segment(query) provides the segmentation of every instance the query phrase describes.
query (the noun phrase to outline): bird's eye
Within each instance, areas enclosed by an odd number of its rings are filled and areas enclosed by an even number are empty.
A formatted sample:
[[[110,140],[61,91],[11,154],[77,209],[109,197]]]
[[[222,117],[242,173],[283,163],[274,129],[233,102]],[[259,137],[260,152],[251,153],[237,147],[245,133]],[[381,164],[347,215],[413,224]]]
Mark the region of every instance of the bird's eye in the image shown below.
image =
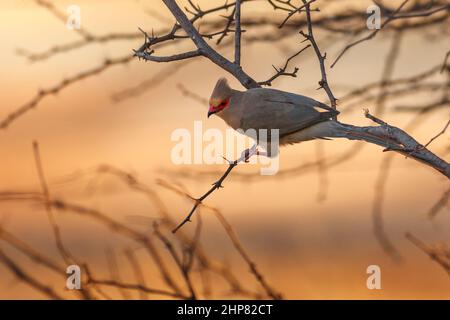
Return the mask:
[[[221,103],[219,105],[220,108],[223,108],[227,106],[229,102],[229,99],[228,99],[221,101]]]

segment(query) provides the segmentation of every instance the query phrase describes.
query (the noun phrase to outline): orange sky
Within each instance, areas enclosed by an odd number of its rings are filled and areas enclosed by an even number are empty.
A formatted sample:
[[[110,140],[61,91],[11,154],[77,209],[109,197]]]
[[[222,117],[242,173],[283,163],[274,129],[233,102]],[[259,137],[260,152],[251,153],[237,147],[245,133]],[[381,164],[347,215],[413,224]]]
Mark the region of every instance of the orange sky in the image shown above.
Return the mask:
[[[327,201],[317,202],[319,179],[316,171],[282,178],[262,177],[249,182],[230,177],[224,188],[208,199],[208,203],[221,209],[241,236],[243,244],[254,252],[255,259],[268,275],[271,283],[290,298],[450,298],[450,281],[444,272],[403,237],[409,230],[428,243],[450,241],[448,209],[443,210],[431,224],[424,215],[448,186],[448,181],[433,170],[399,155],[395,156],[386,189],[384,208],[386,230],[405,258],[404,264],[398,266],[383,254],[372,233],[371,211],[377,174],[385,153],[375,146],[366,146],[359,155],[327,172]],[[141,179],[158,190],[174,216],[182,218],[191,204],[157,188],[155,178],[182,182],[194,196],[203,193],[214,178],[187,179],[166,173],[180,168],[170,163],[171,133],[176,128],[192,128],[194,120],[202,120],[205,128],[226,129],[225,124],[217,118],[206,119],[206,107],[182,95],[176,86],[180,82],[203,97],[208,97],[217,78],[224,75],[223,71],[203,58],[184,66],[174,75],[140,96],[118,103],[112,103],[111,95],[151,77],[165,66],[135,60],[125,66],[116,66],[98,76],[74,84],[56,96],[46,98],[37,107],[0,133],[0,190],[39,189],[31,145],[34,139],[39,141],[47,178],[53,195],[98,207],[120,220],[131,214],[153,216],[146,201],[134,195],[112,178],[99,178],[95,195],[87,187],[89,177],[64,184],[58,183],[69,174],[107,163],[138,174]],[[93,44],[66,54],[56,55],[47,61],[31,63],[15,52],[19,47],[39,52],[53,45],[70,42],[80,38],[48,12],[27,1],[6,0],[0,3],[0,23],[2,47],[0,82],[2,97],[0,108],[1,118],[30,99],[39,88],[51,86],[62,79],[99,64],[107,57],[122,57],[141,45],[141,39],[103,45]],[[144,11],[150,7],[145,1],[128,2],[117,0],[108,3],[78,0],[82,10],[82,27],[97,34],[121,31],[134,32],[139,27],[150,30],[153,25],[157,30],[164,23]],[[328,75],[338,98],[353,87],[379,79],[390,41],[381,36],[350,51]],[[417,73],[441,62],[449,46],[448,40],[433,41],[418,32],[404,39],[394,77]],[[15,230],[25,239],[38,243],[42,248],[50,250],[49,231],[44,211],[35,206],[0,203],[0,216],[6,219],[8,228]],[[264,44],[244,46],[243,67],[258,80],[267,78],[273,72],[271,64],[279,65],[297,49],[300,38],[290,38],[276,46]],[[98,226],[77,218],[61,217],[60,222],[67,235],[67,240],[79,254],[98,260],[98,253],[87,244],[98,241],[94,247],[101,251],[102,246],[117,241],[107,233],[95,234]],[[309,49],[296,62],[300,69],[298,78],[282,78],[274,84],[276,88],[304,94],[326,102],[325,93],[314,90],[320,75],[313,51]],[[222,234],[216,234],[217,224],[212,218],[206,218],[204,240],[216,254],[236,263],[236,268],[245,268],[229,247]],[[282,170],[316,159],[316,143],[310,142],[282,149],[280,163]],[[425,142],[442,128],[447,120],[448,111],[443,109],[426,119],[413,134],[420,141]],[[0,298],[19,298],[40,297],[24,285],[10,287],[11,276],[0,267]],[[380,264],[384,275],[383,290],[374,294],[365,288],[365,268],[370,264]],[[328,159],[344,152],[353,144],[348,141],[327,141],[323,145]],[[362,112],[369,104],[341,116],[340,121],[359,125],[369,125]],[[409,121],[410,115],[389,113],[382,119],[400,127]],[[439,154],[448,144],[450,136],[446,132],[430,149]],[[187,170],[226,169],[222,166],[193,165],[181,168]],[[326,49],[330,57],[335,57],[345,43],[337,42]],[[170,17],[160,3],[151,8],[164,16]],[[236,172],[257,172],[256,167],[237,167]],[[71,1],[54,1],[62,10]],[[424,95],[413,99],[418,103],[431,97]],[[189,45],[178,45],[171,49],[183,50]],[[239,89],[238,82],[231,80],[232,85]],[[262,3],[257,10],[265,10]]]

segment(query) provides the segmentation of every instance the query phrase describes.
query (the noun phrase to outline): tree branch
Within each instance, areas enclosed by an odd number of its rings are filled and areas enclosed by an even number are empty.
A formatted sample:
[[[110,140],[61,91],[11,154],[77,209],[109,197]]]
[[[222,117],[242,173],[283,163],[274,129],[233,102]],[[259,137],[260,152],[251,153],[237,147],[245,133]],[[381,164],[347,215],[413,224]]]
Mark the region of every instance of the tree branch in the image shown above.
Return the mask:
[[[333,68],[336,64],[348,50],[357,45],[373,38],[377,35],[379,31],[392,21],[399,19],[411,18],[420,17],[426,17],[438,12],[450,9],[450,5],[448,4],[432,9],[422,12],[407,12],[399,15],[399,13],[409,0],[405,0],[396,10],[391,13],[385,21],[381,24],[380,28],[373,31],[366,36],[356,41],[351,43],[344,47],[344,48],[331,65],[330,67]]]
[[[4,263],[4,265],[8,267],[17,277],[37,290],[42,293],[46,295],[52,299],[58,300],[62,300],[63,298],[51,288],[44,284],[39,281],[27,273],[14,261],[1,250],[0,251],[0,262]]]
[[[241,162],[246,162],[253,155],[257,154],[257,149],[255,144],[252,148],[245,150],[242,154],[240,158],[234,161],[229,161],[229,166],[227,170],[223,174],[215,183],[213,183],[211,188],[199,198],[192,198],[195,202],[194,206],[185,218],[177,227],[172,230],[173,233],[175,233],[186,223],[191,221],[191,218],[194,213],[199,205],[209,196],[215,191],[223,187],[222,183],[236,166]]]
[[[279,26],[278,28],[283,28],[283,27],[293,15],[299,12],[308,5],[308,6],[317,0],[310,0],[308,1],[302,5],[289,12],[287,16],[282,22]]]
[[[141,284],[134,284],[124,283],[119,281],[107,279],[108,280],[90,278],[89,283],[94,284],[101,285],[110,286],[122,289],[126,289],[135,290],[142,292],[153,294],[166,296],[174,298],[188,299],[190,298],[181,294],[160,289],[151,288]]]
[[[200,56],[204,55],[203,54],[203,52],[199,49],[169,56],[156,56],[152,55],[153,51],[150,52],[134,51],[135,55],[136,56],[143,59],[147,61],[160,62],[169,62],[188,59]]]
[[[235,58],[234,63],[238,65],[239,67],[241,64],[241,0],[236,0],[235,21]]]
[[[348,125],[349,129],[348,136],[349,139],[361,139],[360,134],[364,134],[369,136],[373,136],[377,138],[377,142],[364,140],[367,142],[377,144],[385,147],[384,151],[394,151],[428,165],[447,177],[450,178],[450,165],[445,161],[432,153],[432,152],[425,148],[412,137],[404,131],[396,127],[392,126],[370,114],[368,110],[365,111],[365,116],[381,126],[374,127],[359,127]]]
[[[445,133],[448,128],[450,125],[450,118],[442,130],[436,135],[429,140],[423,147],[426,148],[435,140]]]
[[[183,264],[174,247],[170,241],[162,234],[156,221],[153,225],[155,234],[161,241],[167,249],[172,257],[181,273],[186,284],[189,290],[190,296],[189,298],[194,300],[198,299],[194,289],[190,275],[190,270]]]
[[[310,4],[306,0],[302,0],[306,11],[307,22],[308,30],[308,34],[306,34],[302,31],[299,32],[305,37],[305,39],[310,41],[313,47],[319,62],[322,77],[319,83],[320,88],[323,88],[327,94],[332,108],[337,110],[337,106],[336,104],[337,100],[334,96],[330,87],[328,83],[325,65],[326,53],[323,56],[315,40],[313,33]]]
[[[450,277],[450,250],[446,249],[441,251],[431,247],[427,245],[419,239],[410,233],[405,233],[405,237],[417,247],[425,253],[434,261],[438,263],[447,273]]]
[[[0,120],[0,129],[5,129],[13,122],[31,110],[37,107],[44,98],[48,96],[55,95],[67,87],[75,83],[94,75],[97,75],[105,71],[111,67],[117,65],[126,64],[134,58],[129,54],[124,57],[112,59],[105,59],[103,63],[100,65],[91,69],[81,72],[73,76],[64,79],[57,84],[52,87],[46,89],[42,89],[37,92],[33,98],[23,105],[14,111],[9,113],[6,117]]]
[[[60,229],[56,221],[53,211],[52,211],[50,194],[45,177],[42,164],[41,157],[39,149],[39,145],[37,141],[33,141],[33,149],[36,166],[37,171],[42,190],[43,197],[45,201],[45,207],[47,215],[53,234],[56,246],[57,249],[66,264],[68,265],[76,263],[75,259],[69,251],[65,247],[62,240],[61,233]]]
[[[273,81],[277,79],[278,77],[283,76],[290,76],[295,78],[299,69],[296,66],[292,72],[288,72],[286,71],[291,60],[298,56],[301,53],[305,50],[311,46],[309,45],[306,46],[288,58],[285,63],[283,67],[279,68],[279,69],[274,66],[272,67],[275,69],[276,73],[268,79],[264,81],[258,82],[261,86],[271,86]]]
[[[190,21],[185,14],[179,7],[174,0],[163,0],[164,3],[172,13],[180,25],[190,37],[202,54],[218,66],[232,74],[235,78],[239,80],[244,87],[251,88],[259,87],[256,81],[246,74],[240,66],[231,62],[209,46]]]
[[[448,188],[442,195],[438,200],[431,208],[427,214],[429,219],[434,219],[440,210],[446,206],[450,199],[450,188]]]

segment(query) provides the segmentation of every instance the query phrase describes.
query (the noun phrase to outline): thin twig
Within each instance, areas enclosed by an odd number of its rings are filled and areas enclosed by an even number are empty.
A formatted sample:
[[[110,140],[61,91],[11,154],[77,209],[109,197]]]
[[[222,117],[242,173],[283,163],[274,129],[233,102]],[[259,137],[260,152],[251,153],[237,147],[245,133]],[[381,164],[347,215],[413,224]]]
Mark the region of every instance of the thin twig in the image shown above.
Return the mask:
[[[214,63],[230,73],[243,84],[242,85],[247,88],[252,88],[259,87],[256,81],[246,74],[240,66],[230,61],[213,49],[207,43],[201,35],[196,29],[193,24],[192,21],[187,18],[186,14],[182,11],[174,0],[163,0],[164,3],[172,13],[180,25],[193,41],[197,48],[200,54],[206,57]],[[144,50],[149,47],[143,46]],[[142,51],[140,49],[136,52]]]
[[[445,70],[448,69],[448,65],[447,62],[450,55],[450,51],[449,50],[446,54],[446,55],[444,59],[444,61],[440,70],[440,73],[444,73]]]
[[[375,37],[380,30],[384,28],[387,24],[395,19],[397,13],[401,12],[400,11],[406,4],[409,0],[404,0],[400,6],[382,23],[379,29],[376,29],[368,35],[356,41],[351,43],[344,47],[344,48],[331,65],[330,67],[333,68],[336,64],[348,50],[357,45],[363,42],[371,39]]]
[[[277,79],[278,77],[282,76],[286,76],[297,77],[297,74],[299,70],[296,66],[292,72],[288,72],[286,71],[292,59],[293,59],[303,52],[305,50],[311,46],[312,45],[307,45],[307,46],[301,49],[289,57],[286,61],[283,67],[277,69],[274,65],[273,68],[275,69],[276,73],[268,79],[264,81],[258,82],[261,86],[271,86],[273,81]]]
[[[241,244],[239,238],[236,233],[228,222],[220,212],[220,211],[216,209],[212,209],[217,218],[224,228],[234,246],[241,256],[245,261],[249,267],[251,272],[257,280],[261,285],[269,297],[276,300],[282,299],[281,294],[273,290],[269,284],[268,284],[263,276],[258,269],[256,264],[252,260]]]
[[[378,175],[376,180],[372,212],[372,219],[374,235],[385,253],[391,257],[394,261],[398,262],[402,261],[401,255],[388,236],[385,230],[383,215],[383,207],[388,179],[393,158],[393,154],[388,154],[382,161]],[[376,100],[375,113],[380,116],[380,115],[384,114],[387,97],[385,94],[387,87],[386,83],[391,80],[400,51],[403,35],[403,31],[396,31],[392,41],[390,49],[386,58],[380,82],[380,90]]]
[[[124,250],[125,255],[130,263],[130,264],[132,268],[137,282],[145,286],[147,285],[145,279],[143,271],[140,265],[138,260],[133,252],[133,251],[128,248]],[[146,294],[146,292],[140,291],[139,292],[140,298],[143,300],[147,300],[148,298]]]
[[[235,11],[235,41],[235,58],[234,63],[238,65],[239,67],[241,64],[241,0],[236,0]]]
[[[306,40],[310,41],[313,47],[319,62],[322,79],[319,82],[319,87],[324,89],[329,99],[332,109],[338,109],[336,104],[337,100],[334,96],[330,87],[328,83],[325,65],[326,53],[322,55],[319,47],[314,37],[313,30],[313,25],[311,17],[311,13],[310,4],[306,0],[302,0],[306,11],[307,22],[308,30],[308,34],[306,34],[302,31],[299,32],[304,36]]]
[[[438,263],[447,273],[450,277],[450,260],[449,256],[450,252],[440,252],[434,248],[432,248],[427,245],[419,239],[413,235],[409,233],[405,233],[405,237],[410,241],[417,247],[425,253],[434,261]]]
[[[260,295],[245,288],[239,281],[231,269],[221,263],[210,258],[203,249],[199,241],[201,226],[201,216],[199,216],[197,225],[193,239],[187,237],[181,229],[176,233],[176,237],[184,244],[190,248],[190,254],[194,255],[204,276],[206,272],[211,272],[216,274],[223,278],[229,285],[232,292],[250,298],[260,298]],[[173,229],[177,224],[169,214],[165,205],[154,190],[139,180],[136,176],[110,165],[103,165],[94,171],[104,173],[109,173],[125,182],[132,190],[146,195],[157,208],[157,212],[163,219],[164,223],[169,229]],[[173,189],[169,184],[165,183],[161,180],[158,180],[158,184],[163,187],[167,188],[191,199],[193,198],[184,193],[182,193],[178,190]],[[185,264],[189,270],[193,262],[188,260]],[[193,260],[193,256],[189,259]]]
[[[268,296],[274,299],[281,299],[282,295],[274,290],[266,281],[262,274],[258,270],[257,266],[250,257],[242,245],[236,233],[220,211],[216,208],[203,204],[204,207],[214,213],[225,230],[228,236],[232,242],[234,247],[248,265],[251,273],[255,276],[256,280],[260,283]],[[179,195],[189,199],[194,199],[188,192],[175,187],[167,182],[160,180],[160,185]],[[242,291],[242,286],[235,280],[230,279],[230,284],[234,293],[238,293],[258,299],[262,298],[247,291]],[[229,268],[226,268],[219,273],[221,273]]]
[[[434,219],[440,210],[446,206],[450,199],[450,188],[448,188],[442,195],[434,205],[432,206],[427,215],[428,215],[429,219]]]
[[[105,280],[101,279],[95,279],[91,278],[89,282],[93,284],[109,286],[116,287],[121,289],[136,290],[151,294],[161,295],[175,298],[188,299],[190,298],[175,292],[165,291],[167,290],[157,289],[151,288],[141,284],[132,284],[119,282],[114,280],[106,279]]]
[[[424,148],[426,148],[435,140],[439,137],[444,134],[450,125],[450,118],[442,130],[436,135],[429,140],[424,146]]]
[[[299,12],[301,12],[302,9],[305,8],[306,5],[309,5],[316,1],[317,0],[310,0],[306,3],[308,4],[304,4],[298,7],[294,10],[290,11],[287,16],[278,27],[279,28],[283,28],[290,18],[295,14]]]
[[[127,55],[126,57],[111,59],[107,59],[100,65],[91,69],[86,70],[70,77],[64,79],[57,84],[46,89],[42,89],[37,92],[34,97],[20,107],[9,113],[7,116],[0,120],[0,129],[6,129],[13,122],[25,114],[39,105],[43,99],[49,96],[58,94],[62,90],[71,85],[89,77],[100,74],[113,66],[118,65],[126,64],[133,59],[133,55]]]
[[[107,266],[110,274],[110,278],[114,281],[121,282],[121,277],[116,257],[115,253],[113,249],[109,247],[105,248],[105,253],[107,262]],[[124,300],[130,300],[131,297],[129,293],[124,289],[118,286],[118,290]]]
[[[55,242],[58,251],[66,264],[69,265],[77,262],[75,260],[73,257],[63,244],[60,229],[56,221],[51,205],[51,200],[49,191],[45,177],[42,165],[41,157],[39,149],[39,145],[37,141],[33,141],[33,149],[35,161],[39,179],[41,186],[45,204],[46,211],[50,225],[51,226]]]
[[[157,223],[153,224],[155,234],[161,241],[167,249],[175,262],[181,273],[190,293],[190,299],[196,300],[197,299],[193,284],[190,275],[189,269],[184,266],[174,247],[170,241],[162,234]]]
[[[20,279],[27,284],[31,286],[40,292],[52,299],[59,300],[64,299],[50,287],[42,283],[26,272],[14,261],[0,249],[0,261],[6,266]]]
[[[249,158],[257,152],[255,144],[252,148],[245,150],[242,154],[240,158],[234,161],[228,161],[229,165],[227,169],[219,179],[214,183],[213,183],[211,188],[199,198],[192,198],[195,202],[194,206],[189,213],[185,218],[177,227],[172,230],[173,233],[175,233],[186,223],[191,221],[191,218],[197,208],[202,202],[204,200],[209,196],[215,191],[223,187],[222,183],[236,166],[241,162],[248,161]]]
[[[59,200],[52,200],[51,205],[59,210],[76,213],[82,216],[86,216],[91,218],[106,226],[111,230],[131,239],[143,245],[158,267],[158,269],[167,285],[177,293],[181,292],[177,284],[171,275],[165,263],[156,248],[151,238],[146,235],[125,226],[101,212],[97,210],[66,202]]]

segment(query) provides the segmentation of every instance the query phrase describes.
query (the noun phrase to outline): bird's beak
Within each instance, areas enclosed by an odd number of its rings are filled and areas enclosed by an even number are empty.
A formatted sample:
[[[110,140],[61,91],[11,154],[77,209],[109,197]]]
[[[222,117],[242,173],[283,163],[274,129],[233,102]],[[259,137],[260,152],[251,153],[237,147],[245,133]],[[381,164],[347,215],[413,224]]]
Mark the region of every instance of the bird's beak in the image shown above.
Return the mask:
[[[210,107],[207,114],[207,118],[208,118],[212,115],[218,111],[213,109],[215,108],[211,107]]]

